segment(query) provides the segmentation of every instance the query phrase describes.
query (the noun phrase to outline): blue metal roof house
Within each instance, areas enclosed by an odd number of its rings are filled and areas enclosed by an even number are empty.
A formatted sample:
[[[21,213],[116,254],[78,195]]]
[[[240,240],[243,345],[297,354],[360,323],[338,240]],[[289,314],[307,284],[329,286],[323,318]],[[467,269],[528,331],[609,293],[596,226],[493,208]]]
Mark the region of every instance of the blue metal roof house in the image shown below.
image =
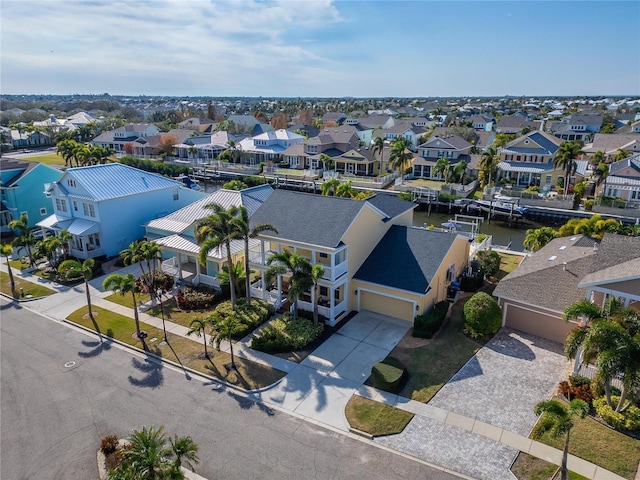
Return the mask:
[[[37,223],[38,227],[56,232],[66,228],[73,236],[70,254],[82,259],[106,255],[107,257],[116,256],[132,242],[142,238],[145,232],[143,225],[151,220],[164,216],[189,204],[203,197],[204,193],[188,189],[180,182],[118,163],[68,169],[59,180],[51,185],[47,192],[53,204],[53,214]]]
[[[11,158],[1,158],[0,163],[0,231],[7,234],[10,230],[7,224],[15,219],[19,219],[22,214],[26,214],[29,220],[29,225],[33,225],[52,213],[51,199],[45,195],[45,185],[57,181],[62,175],[62,171],[41,163],[19,160]]]

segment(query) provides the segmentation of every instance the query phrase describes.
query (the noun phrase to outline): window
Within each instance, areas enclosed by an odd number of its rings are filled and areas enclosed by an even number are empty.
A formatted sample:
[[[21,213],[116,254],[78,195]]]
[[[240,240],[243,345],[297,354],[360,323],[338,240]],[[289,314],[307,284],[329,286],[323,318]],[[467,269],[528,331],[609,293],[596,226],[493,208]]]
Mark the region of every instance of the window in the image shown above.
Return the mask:
[[[94,205],[92,204],[83,203],[83,211],[85,216],[95,217],[95,214]]]
[[[328,294],[328,288],[323,286],[320,286],[320,296],[327,296]]]
[[[328,255],[325,253],[320,252],[319,254],[320,258],[328,258]]]
[[[178,189],[175,189],[173,192],[173,200],[175,201],[179,200],[179,193]]]
[[[72,201],[73,209],[76,213],[78,210],[77,203],[76,201]]]
[[[47,209],[45,208],[40,208],[40,214],[43,216],[47,214]]]
[[[68,179],[67,181],[67,185],[71,187],[75,187],[76,185],[76,184],[75,180],[71,179]]]
[[[63,212],[67,213],[67,207],[66,200],[58,198],[56,198],[55,201],[57,210]]]

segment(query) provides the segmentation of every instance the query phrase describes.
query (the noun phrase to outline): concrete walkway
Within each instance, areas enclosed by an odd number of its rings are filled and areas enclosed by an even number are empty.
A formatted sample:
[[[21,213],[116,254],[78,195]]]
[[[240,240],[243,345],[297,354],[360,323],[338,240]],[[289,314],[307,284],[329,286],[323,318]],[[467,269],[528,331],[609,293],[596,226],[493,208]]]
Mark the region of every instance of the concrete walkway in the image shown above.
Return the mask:
[[[347,433],[350,429],[344,414],[345,405],[354,393],[416,414],[410,425],[426,439],[434,429],[445,429],[454,441],[456,437],[471,435],[489,451],[501,451],[511,462],[519,450],[558,465],[562,457],[562,451],[529,439],[525,436],[489,423],[435,406],[418,402],[363,385],[373,364],[387,356],[408,330],[409,326],[406,322],[370,312],[361,312],[299,364],[249,349],[249,336],[236,344],[233,352],[239,356],[288,373],[279,383],[259,392],[248,392],[246,397],[276,409],[303,417],[317,424]],[[55,320],[63,320],[72,312],[86,305],[84,286],[71,287],[61,286],[27,273],[14,270],[16,276],[44,285],[58,292],[45,298],[24,302],[24,306]],[[439,445],[426,455],[421,449],[426,442],[417,440],[415,448],[406,448],[403,452],[428,464],[451,471],[461,473],[464,478],[497,479],[494,471],[485,471],[481,468],[470,471],[461,467],[472,464],[483,465],[488,457],[467,458],[464,465],[457,464],[460,457],[465,457],[464,452],[452,452],[448,445]],[[570,455],[568,463],[570,469],[592,480],[624,480],[620,477],[591,463]],[[103,276],[90,281],[93,304],[133,318],[133,310],[106,300],[111,293],[102,290]],[[140,312],[140,321],[162,329],[162,319]],[[167,331],[184,337],[189,328],[166,321]],[[138,266],[131,266],[118,272],[139,274]],[[500,472],[499,478],[515,478],[508,469]],[[370,443],[385,445],[385,436]],[[0,267],[5,272],[7,268],[3,262]]]

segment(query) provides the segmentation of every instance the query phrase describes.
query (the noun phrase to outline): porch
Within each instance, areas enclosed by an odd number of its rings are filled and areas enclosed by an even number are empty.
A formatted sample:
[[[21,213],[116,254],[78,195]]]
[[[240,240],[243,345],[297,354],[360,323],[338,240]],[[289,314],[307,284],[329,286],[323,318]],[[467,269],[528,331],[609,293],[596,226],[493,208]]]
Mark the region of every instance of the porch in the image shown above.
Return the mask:
[[[327,254],[323,252],[318,252],[312,251],[310,256],[308,252],[304,252],[297,251],[300,255],[308,260],[313,264],[322,264],[324,271],[323,280],[334,281],[343,275],[347,273],[348,267],[348,262],[345,255]],[[257,266],[266,267],[268,266],[267,262],[270,257],[278,252],[270,249],[266,250],[263,249],[259,251],[255,249],[250,249],[249,256],[249,263]],[[332,265],[328,262],[334,262],[339,260],[339,263]]]
[[[219,278],[207,275],[200,272],[199,263],[188,261],[184,262],[180,261],[180,258],[176,256],[162,261],[161,269],[165,273],[171,275],[177,280],[184,283],[190,284],[195,286],[201,284],[217,289],[220,289],[221,286]]]

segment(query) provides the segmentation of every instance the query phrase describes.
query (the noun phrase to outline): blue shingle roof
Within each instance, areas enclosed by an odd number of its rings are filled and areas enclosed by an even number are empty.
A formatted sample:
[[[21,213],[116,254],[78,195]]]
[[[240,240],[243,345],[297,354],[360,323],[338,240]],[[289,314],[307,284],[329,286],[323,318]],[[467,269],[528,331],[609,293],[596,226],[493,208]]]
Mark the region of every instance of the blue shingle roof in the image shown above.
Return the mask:
[[[174,180],[118,163],[74,168],[68,169],[59,184],[64,188],[63,182],[70,178],[74,179],[76,183],[84,188],[93,200],[99,201],[133,195],[145,192],[170,188],[180,188],[182,184]]]

